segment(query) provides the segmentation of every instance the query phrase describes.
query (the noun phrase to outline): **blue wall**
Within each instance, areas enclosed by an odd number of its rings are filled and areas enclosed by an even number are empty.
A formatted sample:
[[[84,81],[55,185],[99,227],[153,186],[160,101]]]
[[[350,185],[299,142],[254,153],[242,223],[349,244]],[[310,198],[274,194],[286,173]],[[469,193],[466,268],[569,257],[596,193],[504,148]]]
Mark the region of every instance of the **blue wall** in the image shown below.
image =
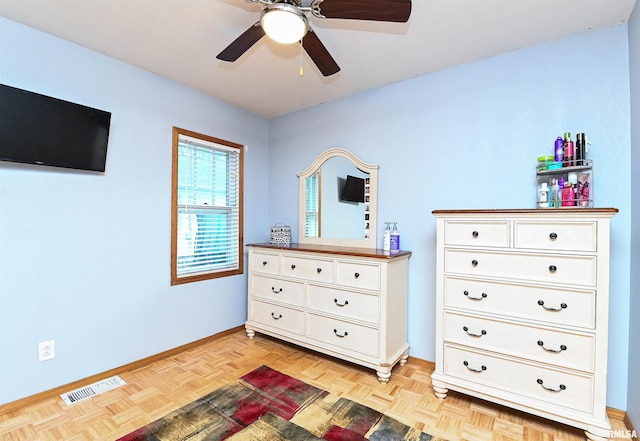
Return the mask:
[[[613,220],[611,270],[611,295],[610,352],[608,405],[625,410],[627,403],[627,386],[630,271],[630,106],[627,25],[619,25],[467,64],[279,117],[270,121],[270,220],[296,225],[297,199],[296,172],[305,169],[320,152],[328,148],[339,147],[351,150],[364,161],[379,164],[379,225],[388,220],[398,221],[402,247],[413,251],[410,263],[409,337],[412,356],[434,361],[435,255],[435,221],[431,214],[433,209],[535,207],[535,161],[538,156],[551,153],[556,136],[566,131],[586,133],[593,144],[588,153],[594,161],[594,196],[597,207],[617,207],[621,211]]]
[[[132,362],[242,324],[246,318],[246,275],[170,287],[170,222],[172,125],[249,145],[245,160],[245,241],[259,241],[268,227],[264,214],[267,210],[268,121],[183,86],[80,47],[0,18],[0,82],[113,112],[106,168],[104,175],[0,162],[0,404],[5,403]],[[37,359],[37,342],[56,339],[56,359],[40,363]]]
[[[631,272],[631,291],[629,345],[629,376],[627,412],[629,417],[637,430],[640,430],[640,275],[638,269],[640,265],[640,3],[637,2],[629,22],[629,43],[630,65],[631,91],[631,125],[632,161],[632,216],[631,243],[631,268],[637,269]]]

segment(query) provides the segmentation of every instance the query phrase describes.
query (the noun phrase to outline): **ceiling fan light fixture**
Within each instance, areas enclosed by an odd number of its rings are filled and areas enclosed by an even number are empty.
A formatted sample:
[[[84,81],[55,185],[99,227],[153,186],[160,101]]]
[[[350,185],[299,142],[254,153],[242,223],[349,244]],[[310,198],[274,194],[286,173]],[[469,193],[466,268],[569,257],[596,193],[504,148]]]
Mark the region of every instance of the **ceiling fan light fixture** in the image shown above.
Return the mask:
[[[261,25],[267,36],[277,42],[284,44],[291,44],[300,41],[308,31],[308,21],[302,10],[293,5],[286,3],[277,3],[266,6],[263,11],[261,19]]]

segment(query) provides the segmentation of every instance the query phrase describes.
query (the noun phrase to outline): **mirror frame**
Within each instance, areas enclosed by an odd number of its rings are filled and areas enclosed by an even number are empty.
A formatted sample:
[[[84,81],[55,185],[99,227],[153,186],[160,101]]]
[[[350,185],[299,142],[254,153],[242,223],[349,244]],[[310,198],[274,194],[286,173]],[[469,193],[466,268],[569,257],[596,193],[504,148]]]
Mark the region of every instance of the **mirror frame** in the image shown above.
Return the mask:
[[[299,180],[299,209],[298,238],[299,243],[306,244],[341,246],[376,249],[377,247],[377,199],[378,165],[367,163],[361,160],[351,152],[345,149],[339,148],[333,148],[323,152],[315,159],[311,165],[301,172],[297,173]],[[305,191],[306,179],[316,173],[327,160],[337,157],[342,157],[348,159],[355,167],[364,172],[369,174],[369,239],[330,238],[316,237],[306,237],[304,233],[305,229]]]

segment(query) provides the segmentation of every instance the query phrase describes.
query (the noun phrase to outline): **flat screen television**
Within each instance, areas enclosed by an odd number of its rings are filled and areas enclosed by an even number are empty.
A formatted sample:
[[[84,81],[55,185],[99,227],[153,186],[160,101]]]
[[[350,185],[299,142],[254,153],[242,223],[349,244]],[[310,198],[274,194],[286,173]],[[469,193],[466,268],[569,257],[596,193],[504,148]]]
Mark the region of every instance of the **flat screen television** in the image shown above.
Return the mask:
[[[342,201],[355,202],[365,202],[365,179],[348,175],[347,175],[345,184],[342,192],[341,199]]]
[[[101,110],[1,84],[0,85],[0,160],[49,166],[105,172],[105,168],[111,113]]]

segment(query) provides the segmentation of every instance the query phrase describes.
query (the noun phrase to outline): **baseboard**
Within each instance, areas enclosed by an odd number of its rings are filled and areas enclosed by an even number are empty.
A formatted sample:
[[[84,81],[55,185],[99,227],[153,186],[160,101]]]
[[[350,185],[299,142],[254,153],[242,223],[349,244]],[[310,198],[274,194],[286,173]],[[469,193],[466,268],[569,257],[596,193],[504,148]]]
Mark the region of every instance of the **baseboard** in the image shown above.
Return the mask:
[[[201,345],[237,332],[244,329],[244,325],[239,326],[187,344],[177,347],[143,359],[85,378],[51,389],[8,403],[0,405],[0,415],[2,415],[59,395],[70,390],[74,390],[101,380],[101,379],[128,372],[141,368],[159,360],[173,356]]]
[[[632,432],[638,433],[635,428],[632,422],[629,417],[628,413],[625,413],[623,420],[624,424],[625,424],[626,428]]]
[[[431,361],[426,360],[411,356],[409,356],[408,361],[409,364],[416,364],[421,365],[431,370],[431,371],[435,370],[435,363]]]
[[[607,407],[606,410],[607,414],[610,418],[615,419],[623,422],[626,416],[626,412],[625,411],[609,407]]]

